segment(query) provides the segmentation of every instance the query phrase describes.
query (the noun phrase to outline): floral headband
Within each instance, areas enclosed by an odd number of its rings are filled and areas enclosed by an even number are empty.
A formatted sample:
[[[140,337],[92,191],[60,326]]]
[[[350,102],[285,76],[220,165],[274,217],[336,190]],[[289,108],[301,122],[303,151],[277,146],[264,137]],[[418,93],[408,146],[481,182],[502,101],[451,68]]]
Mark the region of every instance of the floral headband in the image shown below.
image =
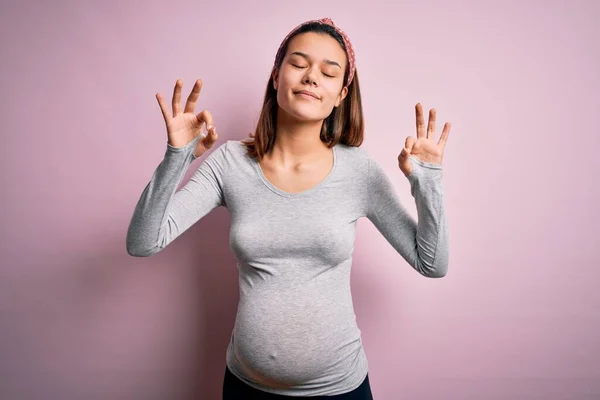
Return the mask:
[[[289,38],[301,27],[310,23],[318,22],[319,23],[328,25],[334,28],[340,35],[343,39],[345,45],[349,63],[349,71],[347,81],[345,87],[348,87],[352,81],[355,69],[355,54],[354,49],[347,35],[338,27],[334,23],[329,17],[316,20],[311,20],[303,23],[294,28],[283,40],[277,52],[275,59],[273,70],[274,72],[284,55],[283,53],[283,49]]]

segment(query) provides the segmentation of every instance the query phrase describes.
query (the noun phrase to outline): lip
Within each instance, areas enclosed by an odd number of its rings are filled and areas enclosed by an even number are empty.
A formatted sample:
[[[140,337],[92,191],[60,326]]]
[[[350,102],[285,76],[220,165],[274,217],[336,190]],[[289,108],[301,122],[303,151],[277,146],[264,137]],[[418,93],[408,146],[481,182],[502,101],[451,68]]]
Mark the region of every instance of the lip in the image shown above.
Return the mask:
[[[309,91],[303,90],[299,91],[294,92],[294,94],[299,95],[304,95],[304,97],[310,97],[319,100],[319,98],[316,94]]]

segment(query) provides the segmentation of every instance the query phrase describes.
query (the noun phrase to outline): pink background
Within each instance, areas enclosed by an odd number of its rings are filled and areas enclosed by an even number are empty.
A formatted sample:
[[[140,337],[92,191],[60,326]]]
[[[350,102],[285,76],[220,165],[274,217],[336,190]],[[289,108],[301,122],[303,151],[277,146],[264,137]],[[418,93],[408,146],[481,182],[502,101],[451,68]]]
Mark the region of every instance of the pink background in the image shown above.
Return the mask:
[[[225,208],[216,209],[160,253],[148,258],[133,258],[125,252],[125,235],[134,207],[165,151],[166,131],[154,93],[170,98],[176,78],[184,79],[184,100],[197,77],[205,82],[198,109],[212,110],[221,141],[244,138],[255,125],[274,54],[287,31],[304,20],[329,16],[348,33],[356,48],[366,119],[365,148],[381,161],[407,208],[416,216],[408,182],[397,168],[396,158],[407,135],[415,135],[414,104],[438,110],[437,133],[447,120],[453,124],[444,161],[445,202],[451,243],[449,273],[442,279],[427,279],[413,270],[366,219],[359,221],[352,278],[353,299],[370,366],[370,379],[375,399],[600,399],[600,298],[597,281],[600,270],[598,148],[600,2],[591,1],[404,1],[392,5],[382,1],[239,1],[203,2],[3,2],[0,8],[2,123],[2,187],[0,297],[0,399],[220,399],[226,348],[233,326],[238,297],[236,264],[228,246],[229,216]],[[202,160],[191,165],[186,180]]]

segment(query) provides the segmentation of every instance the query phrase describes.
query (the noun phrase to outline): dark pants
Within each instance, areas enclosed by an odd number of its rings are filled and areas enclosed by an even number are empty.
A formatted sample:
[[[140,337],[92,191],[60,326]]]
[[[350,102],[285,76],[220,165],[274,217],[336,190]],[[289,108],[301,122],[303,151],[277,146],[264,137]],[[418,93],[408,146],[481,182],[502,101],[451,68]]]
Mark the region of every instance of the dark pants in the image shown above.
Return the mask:
[[[360,386],[350,392],[342,394],[330,396],[315,396],[309,397],[287,396],[274,394],[255,389],[239,379],[226,367],[223,385],[223,392],[222,400],[277,400],[290,399],[307,398],[315,400],[373,400],[368,375]]]

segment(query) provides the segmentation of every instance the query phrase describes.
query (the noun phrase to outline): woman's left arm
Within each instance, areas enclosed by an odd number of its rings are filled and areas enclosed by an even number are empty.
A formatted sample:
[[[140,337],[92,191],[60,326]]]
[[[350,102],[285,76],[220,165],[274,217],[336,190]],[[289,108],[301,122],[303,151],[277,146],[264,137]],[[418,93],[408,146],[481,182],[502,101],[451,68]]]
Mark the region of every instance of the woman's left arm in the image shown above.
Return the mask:
[[[415,199],[418,217],[417,222],[411,217],[400,202],[389,179],[379,164],[373,159],[369,158],[368,195],[368,205],[367,216],[387,240],[410,265],[422,275],[434,278],[446,276],[448,266],[448,234],[443,202],[442,167],[443,150],[450,130],[450,124],[446,122],[438,144],[433,141],[435,126],[435,110],[430,110],[428,127],[425,131],[421,105],[416,104],[417,138],[408,137],[401,153],[398,157],[399,167],[411,184],[411,193]]]

